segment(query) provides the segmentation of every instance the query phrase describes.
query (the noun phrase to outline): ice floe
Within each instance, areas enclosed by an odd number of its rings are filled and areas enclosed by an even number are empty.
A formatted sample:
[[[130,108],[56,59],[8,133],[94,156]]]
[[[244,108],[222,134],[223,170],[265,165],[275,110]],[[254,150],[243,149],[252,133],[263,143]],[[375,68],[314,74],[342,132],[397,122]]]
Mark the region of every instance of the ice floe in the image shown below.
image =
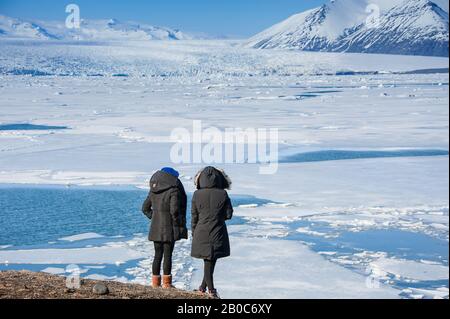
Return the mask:
[[[72,242],[85,240],[88,239],[102,238],[105,237],[101,235],[96,233],[83,233],[85,234],[81,234],[70,236],[60,238],[59,240]]]
[[[381,258],[369,264],[373,272],[381,277],[388,274],[399,277],[415,280],[423,281],[444,280],[448,280],[449,276],[449,267],[441,265],[420,262],[416,261],[391,258]]]

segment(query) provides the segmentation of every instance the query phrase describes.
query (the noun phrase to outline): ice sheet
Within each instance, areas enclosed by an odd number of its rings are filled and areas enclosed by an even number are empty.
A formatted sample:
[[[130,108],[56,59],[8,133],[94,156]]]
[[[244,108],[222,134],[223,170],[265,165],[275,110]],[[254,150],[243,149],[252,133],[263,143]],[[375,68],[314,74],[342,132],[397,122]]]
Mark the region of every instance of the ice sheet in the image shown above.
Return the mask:
[[[231,238],[233,257],[218,261],[215,275],[216,285],[220,288],[219,292],[225,298],[286,298],[290,299],[301,298],[309,299],[322,298],[332,298],[336,299],[349,298],[399,298],[399,291],[383,286],[379,288],[370,288],[366,284],[367,278],[327,261],[322,257],[314,253],[307,247],[297,242],[259,238]],[[195,272],[193,280],[199,284],[201,276],[199,272]],[[201,268],[201,264],[197,263],[197,268]]]
[[[32,130],[0,131],[0,183],[79,185],[131,185],[147,189],[149,178],[154,171],[170,164],[170,131],[178,127],[192,129],[192,120],[202,120],[205,127],[279,128],[281,154],[285,156],[302,153],[351,151],[448,150],[449,141],[448,116],[448,59],[419,57],[250,50],[229,41],[188,41],[168,44],[163,42],[103,44],[99,46],[61,44],[49,46],[1,42],[0,81],[0,125],[17,123],[70,128],[66,130]],[[328,223],[338,230],[363,231],[368,229],[387,227],[420,232],[448,240],[448,155],[439,156],[352,159],[335,161],[281,163],[276,175],[264,176],[258,174],[258,164],[220,164],[234,180],[230,196],[251,195],[274,203],[270,204],[251,203],[236,208],[235,215],[257,223],[229,227],[232,238],[232,257],[219,262],[216,283],[224,297],[386,298],[398,297],[399,292],[390,288],[368,289],[365,284],[366,277],[341,266],[352,259],[325,260],[335,252],[325,251],[321,257],[299,242],[285,240],[288,229],[275,223],[297,221],[302,218]],[[105,269],[92,269],[88,275],[149,283],[152,248],[144,236],[134,239],[103,246],[60,249],[47,248],[14,250],[5,243],[0,251],[0,264],[35,265],[56,273],[55,264],[82,263],[99,266],[108,265]],[[181,288],[196,288],[200,266],[189,258],[189,242],[181,243],[175,259],[176,285]],[[192,178],[203,164],[175,165],[182,174],[186,189],[191,192],[195,190]],[[417,261],[432,277],[442,277],[442,268]],[[430,292],[413,290],[407,296],[431,295],[440,296],[446,292]],[[4,75],[21,73],[25,69],[55,76]],[[110,274],[111,265],[119,265],[120,274]],[[88,237],[76,236],[71,244],[77,244]],[[419,69],[436,69],[426,74],[417,74]]]

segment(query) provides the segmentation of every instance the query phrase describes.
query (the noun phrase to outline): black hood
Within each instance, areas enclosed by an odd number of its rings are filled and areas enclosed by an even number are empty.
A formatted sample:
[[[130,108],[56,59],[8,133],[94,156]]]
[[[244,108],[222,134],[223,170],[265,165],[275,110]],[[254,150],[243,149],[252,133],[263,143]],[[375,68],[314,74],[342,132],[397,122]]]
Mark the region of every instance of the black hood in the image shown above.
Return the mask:
[[[178,178],[172,175],[165,172],[159,171],[158,170],[151,178],[150,182],[150,186],[151,192],[156,193],[161,193],[171,188],[178,187],[178,182],[179,184]]]
[[[227,180],[224,176],[222,172],[213,167],[207,167],[203,169],[198,177],[197,184],[197,189],[212,188],[226,189],[230,186],[228,181]]]

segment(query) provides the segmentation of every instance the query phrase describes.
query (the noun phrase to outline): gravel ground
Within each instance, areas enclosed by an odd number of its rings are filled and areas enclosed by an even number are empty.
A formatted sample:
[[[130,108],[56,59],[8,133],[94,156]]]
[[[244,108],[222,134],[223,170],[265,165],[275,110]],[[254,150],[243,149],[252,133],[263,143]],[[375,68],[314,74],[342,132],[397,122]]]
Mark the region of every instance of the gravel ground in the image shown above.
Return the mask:
[[[207,297],[191,292],[183,291],[175,289],[156,289],[146,286],[113,282],[82,279],[80,288],[75,290],[71,290],[66,287],[66,278],[61,276],[25,271],[5,271],[0,273],[0,299],[206,299]],[[94,294],[93,287],[97,284],[103,284],[107,286],[109,293],[102,295]]]

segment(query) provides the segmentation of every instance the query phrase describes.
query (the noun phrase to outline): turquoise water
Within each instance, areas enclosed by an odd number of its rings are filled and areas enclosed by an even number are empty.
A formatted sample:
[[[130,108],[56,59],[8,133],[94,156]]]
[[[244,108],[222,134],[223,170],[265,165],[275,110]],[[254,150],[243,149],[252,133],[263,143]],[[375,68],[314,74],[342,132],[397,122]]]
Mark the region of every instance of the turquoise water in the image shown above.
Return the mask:
[[[105,245],[103,244],[130,239],[137,234],[147,234],[149,221],[141,212],[141,206],[147,195],[147,191],[129,187],[79,187],[0,185],[0,246],[9,245],[6,250],[49,248],[63,249]],[[372,252],[383,252],[392,257],[418,261],[425,260],[436,262],[448,266],[448,242],[444,239],[440,239],[423,234],[390,228],[367,230],[356,232],[333,228],[328,224],[303,220],[279,223],[289,228],[289,235],[283,239],[305,242],[314,252],[335,252],[333,256],[323,256],[330,259],[354,255],[363,251]],[[84,275],[95,274],[133,279],[125,270],[136,266],[138,261],[134,260],[118,265],[106,265],[104,269],[91,269]],[[410,287],[429,289],[448,286],[448,280],[412,282],[404,281],[400,278],[392,278],[390,284],[400,289]],[[273,201],[260,199],[250,196],[238,196],[232,195],[233,206],[249,204],[263,205]],[[50,265],[16,264],[12,265],[0,264],[0,270],[23,269],[41,271]],[[88,239],[71,242],[58,239],[84,233],[97,233],[106,237]],[[297,232],[298,227],[306,227],[313,231],[319,232],[328,236],[316,236]],[[236,216],[227,224],[236,225],[254,222]],[[363,264],[343,265],[362,274],[365,268]],[[188,194],[188,228],[190,224],[190,204],[191,194]]]
[[[148,232],[149,220],[141,213],[141,206],[147,195],[146,191],[133,188],[116,188],[53,187],[39,186],[34,187],[24,186],[0,186],[0,245],[11,245],[15,246],[40,245],[56,240],[62,237],[91,232],[107,236],[121,236],[128,237],[138,233],[144,233]],[[232,196],[233,205],[239,205],[253,203],[263,204],[269,202],[249,196]],[[190,224],[190,200],[191,194],[188,194],[188,227]],[[235,217],[228,224],[243,223],[242,219]]]
[[[41,125],[37,125],[26,123],[21,123],[17,124],[6,124],[0,125],[0,131],[4,131],[31,130],[61,130],[68,129],[68,127],[64,126],[53,126]]]
[[[448,267],[449,249],[449,245],[447,240],[433,237],[420,233],[395,229],[394,228],[363,230],[365,231],[353,232],[334,228],[326,223],[311,222],[307,220],[302,220],[290,223],[284,223],[289,229],[289,235],[284,239],[300,241],[307,243],[310,249],[318,253],[325,252],[333,252],[333,255],[326,255],[323,257],[332,260],[338,259],[344,257],[354,257],[356,253],[367,252],[371,253],[380,252],[386,253],[388,257],[417,261],[425,260],[435,262]],[[413,288],[433,289],[450,286],[448,280],[420,281],[412,281],[394,276],[390,276],[388,284],[398,289]],[[353,264],[345,264],[342,266],[365,275],[367,264],[359,258],[351,258],[356,262]],[[310,234],[300,233],[295,230],[301,227],[306,227],[310,230],[324,234],[323,236],[315,236]]]
[[[439,156],[448,156],[449,152],[446,150],[433,149],[427,150],[414,149],[410,150],[379,151],[362,151],[340,150],[327,150],[311,152],[300,153],[286,156],[280,159],[280,163],[291,163],[314,162],[357,159],[384,158],[407,157],[416,157]]]
[[[141,212],[141,206],[147,195],[147,191],[129,187],[76,187],[0,185],[0,246],[11,245],[3,250],[38,249],[63,249],[93,247],[100,247],[113,242],[122,242],[132,239],[135,235],[146,236],[150,222]],[[137,259],[118,264],[100,264],[101,268],[91,268],[92,264],[77,264],[84,271],[82,276],[97,275],[133,280],[135,276],[126,271],[131,268],[138,267],[141,259]],[[13,264],[1,263],[0,270],[18,270],[43,271],[48,267],[66,268],[68,264]],[[251,196],[232,196],[233,206],[254,203],[265,204],[269,201],[257,199]],[[92,232],[106,237],[77,240],[72,242],[58,239],[69,236]],[[229,225],[245,223],[242,218],[236,217],[226,223]],[[190,228],[190,200],[192,194],[188,194],[188,228]]]
[[[291,230],[287,239],[304,241],[310,244],[312,249],[317,252],[328,251],[334,251],[344,254],[354,254],[362,251],[383,252],[399,258],[411,260],[419,260],[424,259],[448,265],[449,245],[446,240],[433,237],[420,233],[401,230],[391,228],[366,230],[357,232],[337,230],[324,223],[312,222],[305,220],[295,222],[286,224]],[[296,229],[300,227],[308,227],[310,230],[329,235],[329,237],[323,236],[316,236],[297,232]]]

